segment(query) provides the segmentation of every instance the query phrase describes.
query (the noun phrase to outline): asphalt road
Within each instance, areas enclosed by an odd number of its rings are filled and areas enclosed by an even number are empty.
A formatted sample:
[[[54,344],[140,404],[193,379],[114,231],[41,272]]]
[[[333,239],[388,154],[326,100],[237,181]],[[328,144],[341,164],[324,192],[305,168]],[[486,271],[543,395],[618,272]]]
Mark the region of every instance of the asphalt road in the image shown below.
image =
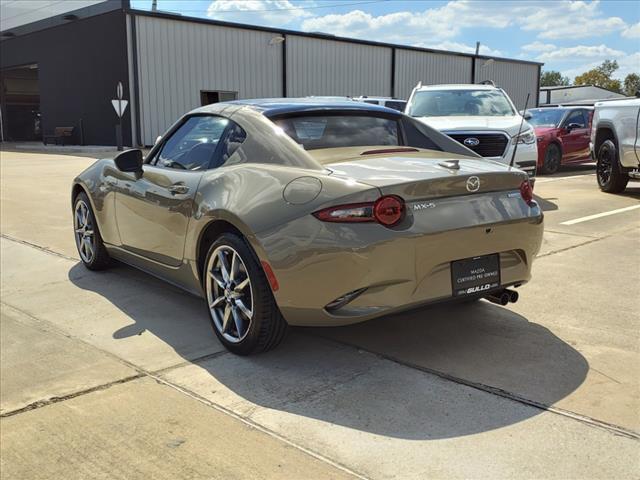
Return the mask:
[[[279,350],[246,359],[227,354],[214,337],[202,301],[121,264],[101,274],[86,271],[78,262],[71,230],[69,187],[72,177],[92,162],[89,157],[1,152],[1,184],[0,463],[3,478],[417,478],[636,478],[640,467],[640,265],[640,207],[640,184],[631,184],[624,195],[608,195],[598,191],[592,167],[581,167],[538,179],[535,192],[545,211],[546,230],[543,248],[534,265],[534,280],[521,288],[519,303],[505,309],[484,301],[474,305],[437,306],[348,327],[327,329],[294,329]]]

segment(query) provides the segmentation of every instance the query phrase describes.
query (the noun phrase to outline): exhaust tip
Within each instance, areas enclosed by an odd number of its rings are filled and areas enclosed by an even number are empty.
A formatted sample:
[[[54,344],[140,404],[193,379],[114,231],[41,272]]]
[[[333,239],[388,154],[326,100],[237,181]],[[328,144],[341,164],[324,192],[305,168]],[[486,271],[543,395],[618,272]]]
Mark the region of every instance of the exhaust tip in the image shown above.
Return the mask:
[[[493,303],[498,304],[502,306],[506,306],[510,301],[510,297],[509,293],[505,290],[488,295],[484,298]]]
[[[501,291],[486,295],[484,298],[493,303],[505,306],[509,303],[514,303],[518,301],[519,297],[518,292],[511,290],[505,289]]]

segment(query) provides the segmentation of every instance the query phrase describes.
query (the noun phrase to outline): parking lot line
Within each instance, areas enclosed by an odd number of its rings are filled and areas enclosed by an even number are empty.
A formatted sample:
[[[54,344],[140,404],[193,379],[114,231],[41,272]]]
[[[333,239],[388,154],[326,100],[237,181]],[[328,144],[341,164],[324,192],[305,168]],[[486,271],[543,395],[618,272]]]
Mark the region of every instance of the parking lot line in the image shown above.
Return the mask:
[[[592,220],[599,218],[629,211],[640,208],[640,205],[636,205],[613,210],[579,218],[559,223],[562,225],[572,225]]]
[[[576,175],[557,177],[546,178],[536,179],[536,183],[538,184],[551,182],[565,180],[577,179],[579,178],[591,176],[595,176],[595,173],[590,173],[588,174]]]

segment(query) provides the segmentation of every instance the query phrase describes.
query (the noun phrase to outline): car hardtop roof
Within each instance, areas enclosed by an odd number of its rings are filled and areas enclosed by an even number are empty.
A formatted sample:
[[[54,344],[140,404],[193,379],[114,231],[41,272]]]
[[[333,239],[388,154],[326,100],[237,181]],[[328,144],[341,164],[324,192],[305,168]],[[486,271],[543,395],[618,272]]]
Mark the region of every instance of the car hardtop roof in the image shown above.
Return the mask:
[[[417,89],[417,91],[436,90],[499,90],[499,87],[494,86],[485,84],[441,84],[439,85],[423,85]]]
[[[204,113],[216,113],[226,106],[246,106],[261,112],[265,116],[270,117],[298,113],[336,110],[337,111],[358,111],[376,113],[392,114],[399,115],[400,112],[383,106],[347,100],[341,101],[330,101],[321,97],[305,97],[303,98],[276,98],[236,100],[227,102],[222,102],[199,108],[195,112]]]
[[[395,101],[399,101],[406,102],[406,100],[398,98],[393,97],[377,96],[368,96],[364,96],[354,97],[354,100],[374,100]]]

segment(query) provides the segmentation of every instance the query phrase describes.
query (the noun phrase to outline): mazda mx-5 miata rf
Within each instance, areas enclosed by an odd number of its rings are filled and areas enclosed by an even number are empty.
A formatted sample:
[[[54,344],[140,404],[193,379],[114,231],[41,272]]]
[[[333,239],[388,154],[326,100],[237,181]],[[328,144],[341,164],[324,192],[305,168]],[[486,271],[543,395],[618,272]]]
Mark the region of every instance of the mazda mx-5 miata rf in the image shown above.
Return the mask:
[[[78,252],[85,267],[95,270],[107,267],[111,257],[146,271],[205,299],[216,335],[229,350],[242,355],[271,349],[282,340],[288,325],[328,326],[349,324],[439,301],[487,299],[503,305],[518,298],[515,288],[530,280],[532,262],[540,247],[543,230],[543,213],[533,198],[528,176],[523,171],[483,159],[452,139],[399,112],[383,107],[358,102],[324,103],[319,99],[240,100],[206,106],[184,115],[163,135],[145,158],[140,150],[123,151],[114,159],[99,160],[74,180],[72,189],[73,221]]]

